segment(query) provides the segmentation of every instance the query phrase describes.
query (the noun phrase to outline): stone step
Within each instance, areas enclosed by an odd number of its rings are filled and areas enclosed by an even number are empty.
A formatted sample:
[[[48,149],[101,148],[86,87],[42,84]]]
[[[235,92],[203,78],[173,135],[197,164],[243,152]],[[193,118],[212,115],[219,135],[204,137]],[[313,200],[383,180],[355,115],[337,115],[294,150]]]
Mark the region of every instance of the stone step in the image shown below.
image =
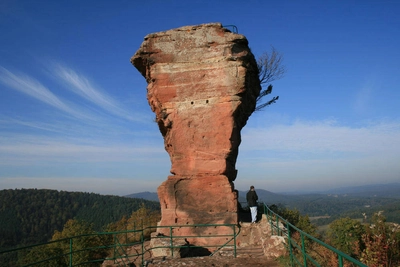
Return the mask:
[[[237,247],[236,249],[236,253],[237,257],[244,257],[261,258],[265,258],[265,256],[263,250],[261,246],[249,246],[247,247]],[[222,249],[220,255],[225,256],[232,256],[234,255],[234,251],[233,248],[229,247],[231,248],[226,248]]]
[[[249,257],[247,256],[256,257],[265,257],[264,252],[261,246],[251,246],[253,247],[249,247],[237,248],[236,253],[237,251],[237,257]]]

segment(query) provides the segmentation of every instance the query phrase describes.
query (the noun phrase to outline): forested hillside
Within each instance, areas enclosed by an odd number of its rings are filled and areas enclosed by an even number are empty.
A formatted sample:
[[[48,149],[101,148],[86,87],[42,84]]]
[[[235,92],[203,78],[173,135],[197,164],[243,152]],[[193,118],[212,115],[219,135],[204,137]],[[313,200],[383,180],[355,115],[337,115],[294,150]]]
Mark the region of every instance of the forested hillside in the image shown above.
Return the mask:
[[[291,195],[276,194],[262,189],[258,189],[257,192],[260,202],[264,202],[268,205],[281,205],[287,208],[298,210],[301,214],[313,217],[323,216],[327,217],[313,222],[319,225],[327,224],[339,218],[345,217],[349,217],[354,219],[358,218],[362,218],[364,213],[370,218],[373,214],[382,210],[388,222],[392,222],[400,224],[400,200],[397,195],[394,197],[382,197],[374,195],[358,194],[313,194]],[[245,192],[239,192],[239,201],[242,203],[246,203],[245,196]]]
[[[109,224],[118,221],[124,216],[129,216],[144,204],[149,210],[159,210],[159,203],[153,201],[115,196],[106,196],[92,193],[72,192],[50,190],[22,189],[10,190],[0,190],[0,250],[11,247],[49,241],[56,230],[61,231],[65,223],[70,219],[82,220],[92,224],[94,229],[99,231]]]

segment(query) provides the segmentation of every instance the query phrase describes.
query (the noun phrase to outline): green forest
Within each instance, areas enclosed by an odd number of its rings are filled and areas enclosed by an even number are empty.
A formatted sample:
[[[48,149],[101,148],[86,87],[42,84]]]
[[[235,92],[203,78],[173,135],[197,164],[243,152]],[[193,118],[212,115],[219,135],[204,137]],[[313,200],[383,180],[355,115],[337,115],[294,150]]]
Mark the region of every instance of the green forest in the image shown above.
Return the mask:
[[[359,197],[353,196],[353,197],[341,195],[337,196],[317,195],[306,195],[295,201],[288,201],[286,207],[299,210],[302,214],[306,214],[311,217],[327,216],[325,217],[312,222],[317,225],[325,225],[339,218],[348,217],[354,219],[361,219],[365,217],[370,218],[377,212],[382,211],[388,222],[400,223],[400,199],[377,197]]]
[[[139,199],[115,196],[107,196],[93,193],[71,192],[53,190],[23,189],[0,190],[0,251],[12,247],[28,245],[49,241],[52,237],[55,231],[61,231],[66,223],[72,219],[86,222],[92,225],[93,229],[97,231],[104,230],[107,226],[120,220],[124,217],[128,217],[135,211],[141,208],[143,205],[150,210],[159,211],[159,203],[157,202]]]

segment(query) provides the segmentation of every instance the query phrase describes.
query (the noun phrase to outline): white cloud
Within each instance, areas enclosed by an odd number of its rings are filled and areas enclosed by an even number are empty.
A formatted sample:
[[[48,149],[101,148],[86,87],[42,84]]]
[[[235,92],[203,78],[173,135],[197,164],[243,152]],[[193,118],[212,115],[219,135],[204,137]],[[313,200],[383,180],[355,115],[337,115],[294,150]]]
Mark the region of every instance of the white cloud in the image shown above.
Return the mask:
[[[116,116],[128,122],[150,123],[152,120],[149,112],[144,113],[133,110],[128,110],[110,96],[96,88],[86,77],[69,68],[65,67],[60,64],[50,64],[55,67],[46,74],[58,77],[58,81],[62,83],[66,88],[82,98],[88,101],[107,113],[102,113],[92,107],[73,104],[74,100],[68,101],[59,97],[52,92],[47,87],[37,80],[27,75],[18,73],[12,72],[5,68],[0,66],[0,82],[13,89],[38,100],[80,120],[90,123],[104,121],[107,115],[113,115],[110,118],[116,119]]]
[[[77,118],[89,119],[89,117],[66,104],[65,102],[60,99],[55,95],[46,87],[36,80],[26,75],[13,73],[6,69],[0,66],[0,82],[1,82],[11,88],[45,103],[71,115]]]
[[[78,162],[82,163],[89,162],[131,162],[154,161],[158,158],[165,158],[165,152],[161,142],[150,144],[147,142],[129,142],[121,143],[120,141],[112,142],[108,142],[105,140],[94,140],[82,138],[60,140],[63,138],[54,138],[35,136],[21,135],[10,137],[0,137],[0,165],[6,166],[30,164],[34,163],[39,164],[49,164],[52,162],[63,162],[66,164],[72,162]]]
[[[158,142],[162,139],[158,131],[149,134],[148,127],[155,130],[157,126],[148,117],[136,113],[132,117],[129,112],[120,107],[120,104],[91,85],[87,78],[68,68],[58,65],[57,74],[51,72],[47,74],[62,77],[64,82],[70,85],[69,88],[82,97],[103,109],[109,113],[96,113],[96,109],[89,110],[84,105],[77,106],[63,101],[38,81],[26,75],[14,73],[0,66],[0,82],[11,88],[36,99],[72,116],[59,117],[64,113],[50,114],[46,113],[46,116],[36,116],[32,118],[29,114],[24,114],[26,117],[10,117],[0,114],[0,128],[2,132],[0,139],[0,165],[11,164],[29,164],[33,162],[88,161],[114,161],[126,159],[142,161],[148,158],[156,158],[155,154],[163,150],[163,145],[155,148],[151,145],[154,140]],[[158,134],[159,139],[152,139]],[[138,128],[138,122],[142,122]]]
[[[104,110],[128,120],[133,121],[143,121],[143,116],[137,116],[137,114],[133,114],[133,112],[125,110],[122,106],[111,97],[104,92],[101,92],[99,88],[94,86],[86,77],[81,74],[79,74],[75,71],[60,64],[55,64],[54,74],[62,79],[66,84],[66,88],[72,91],[78,95],[89,101],[93,103]]]
[[[319,122],[304,122],[298,121],[287,125],[274,125],[267,128],[248,128],[243,130],[242,143],[237,165],[239,171],[238,184],[243,186],[242,177],[245,177],[247,183],[252,183],[260,188],[269,189],[276,191],[313,190],[341,186],[399,181],[400,166],[400,123],[396,121],[392,122],[379,122],[358,127],[341,126],[336,123],[323,121]]]
[[[354,109],[357,113],[361,114],[365,113],[369,111],[372,104],[374,89],[375,85],[370,81],[365,83],[357,93],[354,103]]]
[[[341,126],[331,121],[309,122],[297,121],[288,125],[275,125],[264,128],[245,128],[242,132],[242,143],[241,150],[245,151],[249,150],[254,151],[260,150],[265,151],[269,150],[278,151],[307,152],[323,153],[330,152],[348,152],[373,154],[378,153],[398,153],[400,150],[400,122],[380,122],[357,127]]]

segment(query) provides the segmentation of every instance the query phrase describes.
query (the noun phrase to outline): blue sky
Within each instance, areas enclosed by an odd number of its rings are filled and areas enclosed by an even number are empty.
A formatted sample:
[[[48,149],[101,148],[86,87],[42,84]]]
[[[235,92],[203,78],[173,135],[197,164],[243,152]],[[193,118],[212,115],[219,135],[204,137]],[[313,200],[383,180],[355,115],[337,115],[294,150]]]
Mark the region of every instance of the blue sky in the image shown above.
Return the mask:
[[[287,71],[284,78],[274,83],[273,95],[279,95],[279,101],[261,112],[253,113],[242,132],[242,142],[237,163],[238,175],[234,186],[244,191],[250,184],[273,192],[319,190],[345,186],[396,182],[400,182],[400,15],[400,1],[182,1],[63,1],[35,1],[1,0],[0,5],[0,189],[29,188],[40,188],[122,195],[144,191],[154,191],[169,176],[170,161],[146,98],[146,84],[144,79],[130,63],[130,58],[140,46],[145,35],[182,26],[214,22],[237,26],[239,33],[246,36],[253,52],[256,56],[270,50],[271,45],[283,54]]]

